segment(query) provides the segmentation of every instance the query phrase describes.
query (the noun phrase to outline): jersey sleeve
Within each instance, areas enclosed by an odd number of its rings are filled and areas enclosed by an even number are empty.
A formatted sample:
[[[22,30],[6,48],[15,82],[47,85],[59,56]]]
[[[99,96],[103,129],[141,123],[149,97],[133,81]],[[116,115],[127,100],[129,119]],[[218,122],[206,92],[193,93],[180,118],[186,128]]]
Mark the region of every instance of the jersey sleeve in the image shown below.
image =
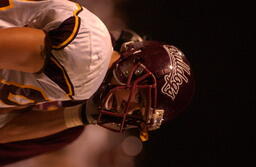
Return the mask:
[[[74,40],[77,35],[80,25],[80,18],[76,16],[71,16],[62,23],[61,24],[59,27],[48,32],[48,36],[51,41],[52,47],[52,49],[62,49],[64,48]]]
[[[110,35],[106,27],[101,20],[100,20],[93,14],[87,9],[83,8],[83,9],[78,15],[78,19],[74,15],[66,20],[58,27],[60,29],[49,31],[49,35],[52,39],[53,43],[53,48],[52,53],[54,57],[64,68],[67,74],[70,79],[73,90],[72,97],[76,100],[88,99],[98,88],[102,82],[107,71],[108,67],[111,57],[113,49]],[[63,35],[60,35],[62,31]]]
[[[112,54],[113,50],[111,38],[109,31],[105,25],[97,16],[92,13],[87,9],[76,4],[77,8],[73,11],[73,15],[64,20],[59,26],[47,32],[52,43],[52,53],[56,63],[59,63],[67,75],[65,85],[61,84],[66,88],[65,89],[69,96],[76,100],[88,99],[98,88],[102,82],[107,71],[108,67]],[[48,77],[52,73],[48,70]],[[54,76],[50,77],[56,80]]]

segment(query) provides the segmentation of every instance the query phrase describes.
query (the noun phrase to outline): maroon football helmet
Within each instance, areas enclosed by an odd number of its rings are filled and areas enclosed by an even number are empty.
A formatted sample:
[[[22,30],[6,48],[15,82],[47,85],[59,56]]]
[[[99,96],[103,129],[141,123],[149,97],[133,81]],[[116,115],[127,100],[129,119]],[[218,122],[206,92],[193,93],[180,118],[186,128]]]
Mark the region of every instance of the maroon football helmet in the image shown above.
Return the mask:
[[[123,45],[121,49],[121,57],[118,61],[114,63],[112,67],[109,71],[102,85],[93,98],[94,102],[98,103],[99,109],[99,114],[97,124],[112,130],[123,132],[127,129],[134,128],[138,128],[140,131],[142,140],[147,140],[148,136],[146,132],[158,129],[163,124],[173,119],[185,110],[191,101],[194,91],[194,80],[190,64],[184,54],[179,49],[174,46],[155,41],[144,41],[140,42],[129,42]],[[137,107],[132,107],[136,103]],[[120,101],[120,96],[123,99]]]

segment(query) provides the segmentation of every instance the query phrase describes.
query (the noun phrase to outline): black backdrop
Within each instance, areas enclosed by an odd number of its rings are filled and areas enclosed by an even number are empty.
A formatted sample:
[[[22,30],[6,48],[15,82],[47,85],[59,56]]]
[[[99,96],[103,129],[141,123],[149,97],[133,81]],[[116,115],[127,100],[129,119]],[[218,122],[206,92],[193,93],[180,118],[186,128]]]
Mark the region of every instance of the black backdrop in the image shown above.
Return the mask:
[[[137,158],[136,165],[140,167],[144,166],[147,167],[155,166],[186,167],[191,166],[214,167],[238,165],[243,166],[253,163],[253,158],[256,154],[253,147],[255,143],[255,134],[254,123],[256,109],[255,106],[255,92],[253,79],[255,76],[254,72],[253,59],[255,53],[251,52],[249,46],[253,44],[252,34],[253,12],[251,5],[245,2],[230,2],[195,0],[186,1],[184,0],[175,1],[169,0],[121,0],[123,1],[116,7],[124,13],[123,17],[127,22],[127,26],[150,39],[165,41],[174,45],[181,49],[190,61],[195,74],[197,88],[195,98],[188,112],[178,119],[172,122],[170,126],[162,129],[157,133],[153,134],[149,142],[145,142],[143,151]]]

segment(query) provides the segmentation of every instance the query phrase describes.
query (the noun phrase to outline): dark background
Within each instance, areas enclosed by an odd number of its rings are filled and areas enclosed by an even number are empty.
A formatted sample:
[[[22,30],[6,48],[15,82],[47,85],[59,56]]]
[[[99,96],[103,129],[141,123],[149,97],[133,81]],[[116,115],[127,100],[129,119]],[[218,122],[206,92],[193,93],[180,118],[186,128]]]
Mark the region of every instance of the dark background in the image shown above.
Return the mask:
[[[250,49],[254,41],[252,37],[253,10],[246,1],[240,2],[230,2],[194,0],[187,1],[183,0],[176,1],[168,0],[123,0],[116,4],[116,9],[123,13],[122,17],[126,20],[127,26],[147,38],[167,42],[176,46],[182,50],[190,61],[195,74],[196,84],[196,93],[194,100],[187,113],[178,119],[172,122],[168,127],[164,127],[156,133],[152,135],[150,141],[145,143],[143,151],[137,158],[137,166],[154,167],[152,166],[189,167],[199,167],[246,166],[255,166],[254,158],[256,154],[253,147],[255,143],[255,91],[253,78],[255,77],[253,59],[256,55]]]

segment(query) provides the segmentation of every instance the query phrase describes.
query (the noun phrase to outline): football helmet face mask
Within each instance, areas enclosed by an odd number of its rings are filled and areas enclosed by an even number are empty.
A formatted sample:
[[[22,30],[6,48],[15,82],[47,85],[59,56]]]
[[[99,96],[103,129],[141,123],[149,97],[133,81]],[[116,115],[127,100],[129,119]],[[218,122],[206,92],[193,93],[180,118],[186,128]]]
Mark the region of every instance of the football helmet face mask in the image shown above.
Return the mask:
[[[98,103],[99,109],[99,114],[97,124],[109,129],[122,132],[131,128],[137,128],[141,131],[140,136],[142,140],[147,140],[148,136],[148,131],[152,131],[160,128],[161,125],[173,119],[186,109],[191,101],[194,91],[194,80],[190,65],[184,54],[177,48],[171,45],[166,44],[154,41],[144,41],[140,42],[125,43],[121,49],[121,57],[112,67],[109,71],[102,85],[93,98],[94,102]]]

